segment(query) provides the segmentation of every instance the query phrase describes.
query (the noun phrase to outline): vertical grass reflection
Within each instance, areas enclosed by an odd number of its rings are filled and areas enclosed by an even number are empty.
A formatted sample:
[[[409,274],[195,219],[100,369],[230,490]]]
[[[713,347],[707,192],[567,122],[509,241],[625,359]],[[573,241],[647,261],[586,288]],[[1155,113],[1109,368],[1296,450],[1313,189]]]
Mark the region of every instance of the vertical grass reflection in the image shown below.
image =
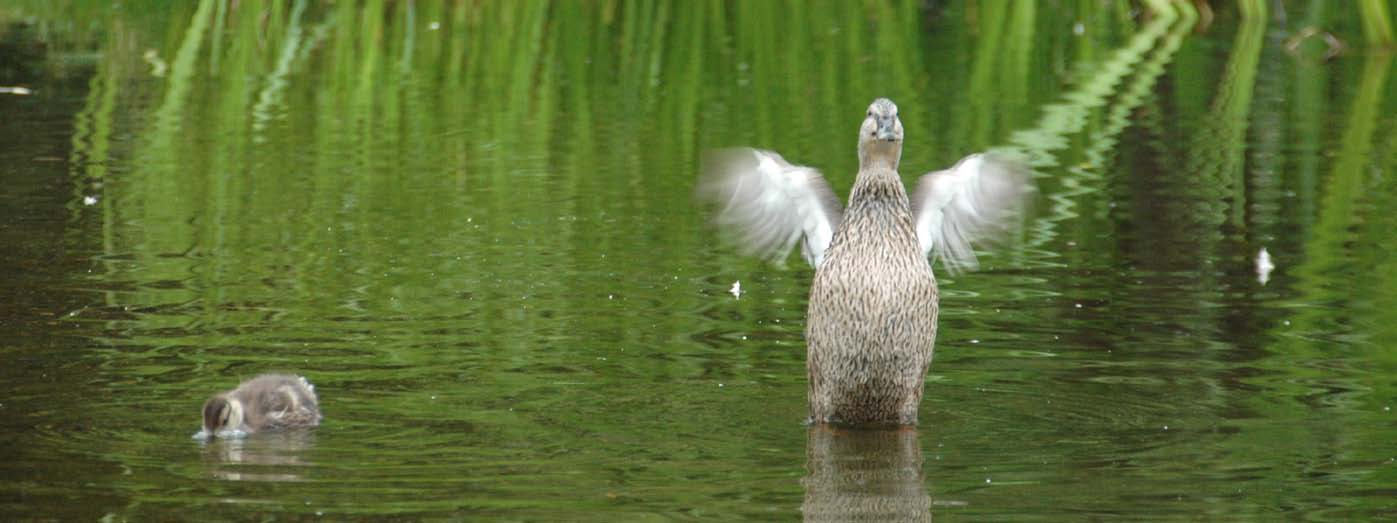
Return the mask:
[[[1078,198],[1099,189],[1099,172],[1136,108],[1149,103],[1165,64],[1180,59],[1179,73],[1207,63],[1207,50],[1180,45],[1194,18],[1189,3],[1146,2],[1153,13],[1138,26],[1121,5],[1082,4],[1066,12],[1039,9],[1031,3],[979,3],[927,9],[916,2],[840,3],[799,10],[773,3],[384,2],[338,3],[203,0],[172,11],[151,28],[115,28],[112,33],[149,42],[156,57],[170,56],[167,75],[154,78],[137,66],[144,47],[112,44],[102,60],[73,142],[88,184],[108,177],[106,157],[131,157],[140,168],[104,187],[104,249],[110,257],[135,257],[125,277],[142,285],[113,299],[146,306],[198,305],[197,322],[220,325],[224,306],[278,303],[285,313],[314,317],[341,311],[407,314],[455,288],[494,288],[493,296],[515,295],[531,284],[568,297],[588,294],[577,282],[521,281],[518,274],[478,269],[497,257],[613,275],[598,254],[634,246],[617,235],[665,243],[646,253],[656,266],[688,267],[710,241],[687,197],[695,155],[705,147],[745,143],[778,149],[805,163],[824,166],[837,187],[851,182],[853,155],[829,144],[847,143],[848,114],[874,95],[907,99],[909,135],[931,137],[928,147],[908,150],[909,165],[935,165],[974,149],[1002,142],[1029,155],[1043,171],[1049,218],[1038,222],[1030,245],[1041,245],[1055,237],[1054,227],[1078,217]],[[1244,156],[1266,16],[1264,2],[1247,2],[1237,8],[1240,23],[1214,96],[1170,98],[1187,113],[1218,115],[1181,137],[1189,153],[1168,150],[1192,195],[1176,212],[1205,217],[1193,238],[1216,240],[1223,227],[1242,228],[1248,200]],[[1334,237],[1351,168],[1336,169],[1323,202],[1307,191],[1317,185],[1321,85],[1297,73],[1295,111],[1306,152],[1298,154],[1300,201]],[[122,95],[126,80],[161,85],[155,100]],[[772,294],[800,295],[799,277],[770,282]],[[124,131],[142,138],[114,151],[109,137]],[[702,298],[690,295],[672,304],[685,311],[705,308]],[[1090,39],[1057,36],[1079,20]],[[1059,94],[1058,70],[1080,70]],[[569,305],[595,308],[600,291]],[[1207,82],[1174,82],[1185,93]],[[779,315],[785,308],[746,313]],[[617,225],[615,216],[641,217]],[[742,264],[726,258],[708,265]]]

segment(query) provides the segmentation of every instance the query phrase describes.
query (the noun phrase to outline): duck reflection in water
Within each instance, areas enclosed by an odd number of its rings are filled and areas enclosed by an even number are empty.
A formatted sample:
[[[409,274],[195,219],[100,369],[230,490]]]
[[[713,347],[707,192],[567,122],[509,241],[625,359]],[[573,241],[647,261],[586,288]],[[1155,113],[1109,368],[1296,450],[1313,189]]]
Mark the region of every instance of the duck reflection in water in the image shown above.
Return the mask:
[[[203,447],[203,459],[211,475],[219,479],[233,481],[267,481],[272,482],[295,481],[303,479],[302,471],[312,464],[303,457],[315,446],[315,434],[311,431],[283,431],[260,435],[254,438],[243,438],[207,440]]]
[[[895,103],[882,97],[869,106],[858,135],[859,172],[843,209],[827,182],[816,169],[789,163],[774,152],[743,148],[717,152],[706,160],[698,195],[720,207],[715,221],[734,232],[751,253],[782,260],[799,241],[805,260],[816,269],[810,291],[806,323],[809,423],[916,424],[925,376],[931,364],[939,310],[937,282],[927,257],[934,254],[952,272],[977,266],[971,242],[1003,234],[1010,217],[1020,212],[1030,188],[1027,166],[1001,155],[977,154],[964,158],[952,168],[923,175],[909,198],[898,172],[904,132]]]
[[[804,522],[862,521],[895,522],[928,522],[932,520],[931,499],[924,485],[923,460],[917,431],[909,427],[890,429],[840,429],[825,424],[809,427],[807,446],[807,473],[802,482],[805,492],[802,508]]]

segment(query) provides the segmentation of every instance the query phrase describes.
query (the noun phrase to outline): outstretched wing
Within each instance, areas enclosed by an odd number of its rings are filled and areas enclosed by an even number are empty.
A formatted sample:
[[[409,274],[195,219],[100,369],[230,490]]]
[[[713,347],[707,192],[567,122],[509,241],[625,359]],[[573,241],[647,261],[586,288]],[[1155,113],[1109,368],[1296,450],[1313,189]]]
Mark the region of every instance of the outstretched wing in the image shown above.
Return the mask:
[[[924,254],[935,253],[952,274],[979,266],[971,242],[990,238],[1004,230],[1009,218],[1023,209],[1030,185],[1027,165],[1001,155],[985,153],[968,156],[949,169],[930,173],[921,177],[911,198],[919,242]]]
[[[826,181],[817,170],[788,163],[776,152],[746,148],[712,151],[706,156],[698,189],[699,197],[720,206],[714,220],[725,229],[735,232],[746,252],[770,259],[780,259],[787,255],[796,242],[802,240],[802,255],[815,268],[822,262],[840,217],[841,205]]]

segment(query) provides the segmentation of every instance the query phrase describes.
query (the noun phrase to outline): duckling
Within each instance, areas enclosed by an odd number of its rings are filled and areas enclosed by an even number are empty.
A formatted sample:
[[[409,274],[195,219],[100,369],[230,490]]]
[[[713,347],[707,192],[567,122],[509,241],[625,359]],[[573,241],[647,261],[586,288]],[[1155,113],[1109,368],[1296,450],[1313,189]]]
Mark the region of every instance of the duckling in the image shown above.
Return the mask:
[[[809,423],[916,425],[926,375],[932,360],[939,311],[937,282],[928,255],[940,258],[951,273],[977,267],[971,243],[1003,231],[1008,218],[1023,208],[1030,185],[1027,167],[1004,156],[986,153],[968,156],[949,169],[923,174],[910,198],[898,174],[904,134],[896,105],[886,97],[873,100],[860,127],[858,145],[859,171],[844,210],[819,170],[789,163],[776,152],[744,148],[719,151],[706,159],[698,196],[720,206],[715,222],[735,234],[749,253],[783,259],[799,241],[804,259],[815,268],[808,305],[806,331]]]
[[[264,374],[243,382],[234,390],[218,394],[207,401],[203,408],[203,425],[201,431],[194,436],[201,438],[228,437],[239,437],[252,433],[262,431],[317,426],[321,419],[314,387],[304,377],[279,374]]]

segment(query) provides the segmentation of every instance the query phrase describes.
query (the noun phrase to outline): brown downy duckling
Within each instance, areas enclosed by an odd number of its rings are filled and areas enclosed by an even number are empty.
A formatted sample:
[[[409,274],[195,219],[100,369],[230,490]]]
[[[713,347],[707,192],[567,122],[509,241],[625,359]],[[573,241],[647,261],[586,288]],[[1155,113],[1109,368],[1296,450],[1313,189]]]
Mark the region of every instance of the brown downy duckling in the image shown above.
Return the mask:
[[[976,258],[970,243],[1004,230],[1007,219],[1022,208],[1031,187],[1026,165],[992,153],[967,156],[950,169],[923,174],[910,198],[897,171],[903,146],[903,129],[894,102],[881,97],[870,105],[860,130],[858,145],[859,171],[844,209],[818,170],[789,163],[775,152],[743,148],[723,151],[709,158],[699,189],[700,196],[720,206],[716,222],[733,230],[751,253],[783,259],[798,241],[805,259],[816,269],[810,292],[806,326],[809,423],[916,424],[925,375],[931,363],[938,319],[938,287],[927,255],[934,253],[951,272],[976,267]]]
[[[321,416],[313,386],[304,377],[280,374],[264,374],[243,382],[234,390],[218,394],[207,401],[203,408],[203,429],[195,436],[200,438],[229,437],[239,437],[252,433],[263,431],[315,426],[319,424]]]

